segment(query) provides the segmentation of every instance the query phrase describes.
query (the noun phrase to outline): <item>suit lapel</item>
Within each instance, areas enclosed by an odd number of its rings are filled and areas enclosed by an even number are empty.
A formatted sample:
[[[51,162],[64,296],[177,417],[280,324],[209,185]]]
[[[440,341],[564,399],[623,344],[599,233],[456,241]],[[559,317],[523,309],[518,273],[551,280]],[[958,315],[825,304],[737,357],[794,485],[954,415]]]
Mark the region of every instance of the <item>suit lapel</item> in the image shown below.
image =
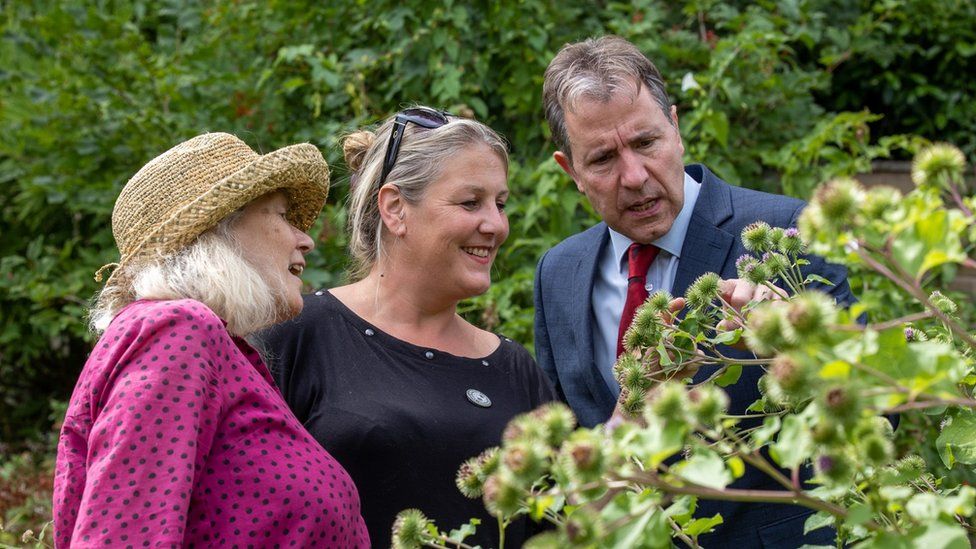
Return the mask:
[[[608,402],[613,403],[615,399],[610,388],[597,368],[594,358],[593,337],[593,320],[591,299],[598,260],[609,239],[609,234],[605,223],[601,223],[587,231],[589,237],[587,245],[581,248],[574,271],[573,288],[575,299],[573,305],[573,323],[579,358],[579,367],[583,372],[583,376],[591,393],[598,400],[598,404],[604,405]]]
[[[684,241],[672,291],[674,296],[683,296],[689,285],[704,272],[715,272],[721,274],[736,238],[720,226],[734,215],[729,186],[720,180],[707,169],[699,165],[691,165],[686,168],[689,174],[701,183],[702,187],[692,214],[692,219]]]

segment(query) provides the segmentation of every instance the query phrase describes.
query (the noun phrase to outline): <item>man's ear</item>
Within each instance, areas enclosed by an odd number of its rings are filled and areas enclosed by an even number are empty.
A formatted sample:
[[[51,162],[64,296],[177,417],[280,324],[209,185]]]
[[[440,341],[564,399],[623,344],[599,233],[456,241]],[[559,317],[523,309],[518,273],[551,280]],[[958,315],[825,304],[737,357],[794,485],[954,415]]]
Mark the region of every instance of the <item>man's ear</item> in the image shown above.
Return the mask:
[[[677,135],[677,140],[681,155],[683,156],[685,151],[681,137],[678,121],[677,110],[676,105],[672,105],[670,111],[671,122]]]
[[[398,189],[395,185],[385,184],[380,189],[378,195],[378,207],[381,218],[388,231],[395,236],[401,237],[406,234],[406,225],[405,220],[406,208],[406,204]]]
[[[570,159],[566,154],[561,151],[557,151],[553,153],[553,157],[556,162],[575,182],[579,191],[584,192],[576,176]]]

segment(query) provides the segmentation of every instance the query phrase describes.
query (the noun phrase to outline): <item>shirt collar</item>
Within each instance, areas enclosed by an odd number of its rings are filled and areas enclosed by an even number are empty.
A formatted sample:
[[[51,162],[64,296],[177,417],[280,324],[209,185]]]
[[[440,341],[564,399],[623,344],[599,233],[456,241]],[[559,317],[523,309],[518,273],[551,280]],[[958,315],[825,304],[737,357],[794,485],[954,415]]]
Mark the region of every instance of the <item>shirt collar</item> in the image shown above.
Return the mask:
[[[669,231],[654,241],[652,244],[680,259],[684,241],[687,234],[691,219],[701,188],[701,184],[694,180],[689,174],[684,173],[684,205],[676,217]],[[615,258],[620,262],[625,261],[627,251],[633,241],[622,234],[608,228]]]

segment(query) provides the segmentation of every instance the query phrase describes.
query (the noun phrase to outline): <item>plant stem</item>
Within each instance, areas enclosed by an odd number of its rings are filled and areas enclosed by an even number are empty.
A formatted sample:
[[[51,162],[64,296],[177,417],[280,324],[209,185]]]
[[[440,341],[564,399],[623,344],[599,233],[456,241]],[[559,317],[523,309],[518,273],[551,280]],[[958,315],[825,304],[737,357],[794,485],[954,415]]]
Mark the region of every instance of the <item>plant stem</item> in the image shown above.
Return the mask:
[[[438,536],[438,540],[444,543],[445,545],[443,545],[432,542],[428,542],[423,545],[429,547],[433,547],[439,549],[450,549],[455,546],[458,549],[474,549],[474,547],[463,543],[458,541],[450,540],[444,536]],[[450,545],[447,545],[446,544],[450,543]]]
[[[699,386],[708,384],[722,375],[730,368],[732,364],[723,364],[712,374],[705,380],[700,383],[694,385]]]
[[[930,408],[940,406],[958,406],[970,408],[976,408],[976,400],[972,399],[957,399],[938,399],[914,401],[891,408],[879,410],[884,413],[898,413],[906,411]]]
[[[949,182],[948,187],[953,200],[963,213],[968,217],[973,217],[973,214],[965,204],[964,200],[963,200],[958,188],[954,182]]]
[[[777,296],[785,300],[789,298],[790,294],[781,288],[770,282],[766,280],[762,285],[768,288]],[[788,280],[784,280],[792,288],[794,294],[798,293],[798,289],[794,288]]]
[[[697,549],[701,547],[691,538],[685,534],[681,529],[679,525],[675,522],[673,518],[667,516],[667,520],[672,529],[675,533],[675,537],[681,539],[688,547],[692,549]]]
[[[733,364],[750,365],[770,365],[773,359],[762,359],[758,358],[754,359],[734,359],[721,354],[717,349],[713,348],[711,350],[715,353],[716,357],[722,361]]]
[[[720,296],[719,300],[721,304],[721,309],[729,313],[736,318],[736,319],[741,326],[745,326],[746,322],[745,316],[738,310],[733,307],[730,303]]]
[[[690,495],[717,500],[747,502],[763,502],[800,505],[818,511],[826,512],[840,519],[846,519],[848,514],[846,509],[834,504],[801,493],[772,490],[726,489],[715,489],[695,484],[684,479],[685,485],[681,486],[671,484],[661,479],[656,474],[645,473],[631,478],[633,481],[649,485],[668,493]],[[879,531],[883,528],[873,520],[862,525],[873,531]]]
[[[872,367],[854,360],[852,365],[856,368],[870,375],[872,375],[882,380],[898,392],[909,392],[909,390],[902,386],[897,380],[886,374]]]
[[[903,278],[875,259],[868,253],[864,251],[868,247],[859,240],[859,247],[857,251],[858,256],[870,267],[888,278],[897,285],[921,302],[937,317],[950,328],[951,332],[964,341],[970,347],[976,349],[976,340],[964,329],[944,313],[929,300],[916,281],[910,283],[905,280],[912,278],[908,276]],[[897,270],[902,271],[890,254],[886,252],[885,257]]]
[[[803,282],[804,278],[802,271],[796,263],[798,257],[794,256],[789,258],[791,265],[790,271],[792,275],[797,282],[797,286],[803,286]]]
[[[769,417],[771,416],[782,415],[786,413],[785,411],[779,411],[775,412],[761,413],[749,414],[735,415],[731,414],[727,414],[723,417],[731,419],[747,419]]]
[[[801,493],[800,487],[796,485],[780,471],[766,460],[757,450],[751,450],[742,438],[738,437],[733,431],[726,431],[727,436],[733,440],[739,447],[748,450],[739,452],[739,456],[744,460],[769,476],[785,488],[796,493]]]
[[[898,318],[879,323],[869,324],[865,326],[857,325],[830,325],[829,330],[846,331],[864,331],[869,330],[882,331],[908,323],[931,318],[935,316],[931,311],[926,310],[921,312],[903,316]]]

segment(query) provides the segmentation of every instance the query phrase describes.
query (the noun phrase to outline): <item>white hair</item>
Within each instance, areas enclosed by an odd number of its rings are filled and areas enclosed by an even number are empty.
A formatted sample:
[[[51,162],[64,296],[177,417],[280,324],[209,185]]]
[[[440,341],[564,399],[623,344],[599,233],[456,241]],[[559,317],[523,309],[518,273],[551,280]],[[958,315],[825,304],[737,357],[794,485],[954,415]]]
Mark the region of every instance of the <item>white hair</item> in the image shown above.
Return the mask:
[[[286,300],[279,282],[266,280],[241,254],[241,245],[234,237],[230,229],[243,213],[239,209],[221,221],[218,226],[200,235],[193,243],[176,253],[139,265],[128,266],[132,269],[125,280],[132,282],[106,287],[96,295],[89,313],[90,328],[97,334],[102,333],[122,308],[136,300],[144,299],[157,300],[192,299],[202,302],[227,323],[228,332],[241,338],[287,318]]]

